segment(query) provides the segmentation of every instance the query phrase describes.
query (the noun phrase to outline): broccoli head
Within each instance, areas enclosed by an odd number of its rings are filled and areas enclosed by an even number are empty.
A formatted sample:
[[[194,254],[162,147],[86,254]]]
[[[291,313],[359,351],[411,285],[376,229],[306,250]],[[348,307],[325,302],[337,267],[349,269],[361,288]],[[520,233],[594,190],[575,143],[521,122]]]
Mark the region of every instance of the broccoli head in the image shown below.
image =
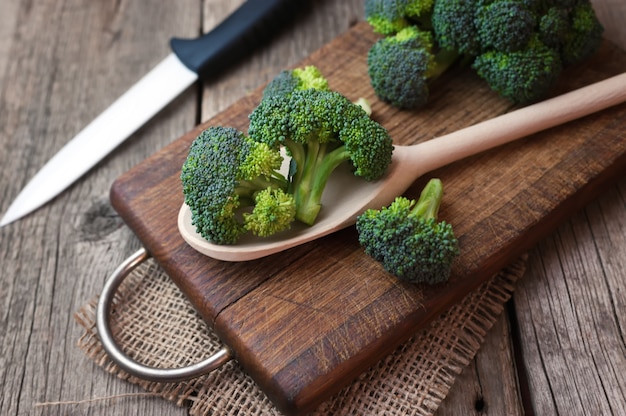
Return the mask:
[[[565,36],[565,40],[561,52],[562,59],[565,65],[572,65],[580,62],[592,55],[597,50],[601,43],[604,29],[597,17],[590,2],[583,1],[575,6],[572,10],[570,16],[571,28]]]
[[[443,221],[438,221],[438,213],[443,193],[442,182],[438,179],[431,179],[423,190],[418,201],[412,200],[405,197],[398,197],[387,207],[380,209],[369,209],[357,218],[356,226],[360,243],[367,254],[380,263],[389,272],[401,279],[414,283],[427,283],[432,284],[447,281],[450,274],[452,263],[459,253],[458,243],[451,225]]]
[[[477,28],[474,22],[478,0],[437,0],[434,5],[432,17],[432,27],[438,44],[442,49],[454,50],[463,55],[474,56],[480,52],[480,45]]]
[[[558,51],[547,46],[535,34],[526,47],[518,51],[511,52],[489,51],[477,57],[472,64],[477,73],[481,77],[488,83],[490,87],[502,96],[518,104],[527,104],[538,100],[543,97],[558,78],[563,67]]]
[[[395,35],[379,39],[369,50],[367,59],[370,82],[377,96],[397,107],[408,109],[419,107],[427,103],[429,96],[429,84],[448,68],[458,57],[457,53],[445,50],[435,53],[433,46],[433,41],[431,32],[419,30],[416,26],[409,26]]]
[[[419,22],[428,25],[427,20],[428,18],[429,20],[436,0],[406,0],[404,10],[405,15],[413,22]]]
[[[502,0],[487,4],[476,9],[474,21],[480,45],[482,50],[490,49],[494,49],[498,51],[511,52],[521,49],[527,44],[535,31],[536,19],[536,15],[523,4],[518,1],[512,0]]]
[[[370,0],[366,15],[373,29],[386,37],[377,41],[368,55],[369,75],[376,94],[382,99],[399,108],[414,108],[428,101],[429,85],[424,76],[433,66],[429,63],[435,60],[438,76],[452,65],[444,64],[453,60],[463,63],[472,63],[492,89],[517,104],[525,104],[544,97],[561,74],[561,69],[585,60],[597,50],[602,41],[603,28],[589,0],[434,0]],[[387,25],[385,30],[379,29],[382,20]],[[522,65],[516,70],[511,66],[513,62]],[[540,68],[539,61],[546,58],[546,64]],[[409,33],[419,33],[418,39]]]
[[[301,68],[296,68],[282,71],[270,81],[263,91],[264,98],[270,95],[287,95],[296,90],[312,89],[329,90],[328,82],[317,67],[311,65]]]
[[[287,193],[287,180],[279,171],[283,159],[280,152],[263,143],[255,142],[236,129],[227,127],[210,127],[202,132],[192,143],[187,157],[182,167],[181,178],[185,203],[189,206],[192,214],[192,222],[198,233],[206,239],[217,244],[235,244],[241,235],[249,231],[261,236],[266,236],[289,228],[295,217],[295,202],[291,195]]]
[[[538,32],[543,43],[552,48],[559,50],[566,40],[569,35],[570,25],[569,13],[567,9],[558,7],[551,7],[540,17],[539,21]]]
[[[315,221],[321,208],[322,193],[331,174],[337,167],[345,162],[351,163],[355,174],[367,180],[379,179],[385,172],[387,167],[391,162],[392,142],[387,130],[370,118],[361,106],[350,101],[338,92],[318,89],[295,90],[290,95],[271,95],[263,99],[250,115],[249,136],[256,141],[266,144],[273,150],[285,146],[292,159],[290,171],[288,191],[293,194],[296,204],[296,219],[311,226]]]
[[[401,30],[418,22],[428,25],[434,4],[436,0],[366,0],[364,5],[365,17],[375,32],[384,35],[393,35]]]
[[[394,34],[409,25],[405,13],[405,6],[406,0],[365,0],[364,8],[366,20],[372,27],[375,32],[385,35],[389,35]]]
[[[295,201],[292,195],[286,192],[281,188],[275,188],[270,186],[256,193],[254,207],[251,213],[247,212],[243,213],[246,229],[261,237],[267,237],[289,228],[291,223],[295,220]]]

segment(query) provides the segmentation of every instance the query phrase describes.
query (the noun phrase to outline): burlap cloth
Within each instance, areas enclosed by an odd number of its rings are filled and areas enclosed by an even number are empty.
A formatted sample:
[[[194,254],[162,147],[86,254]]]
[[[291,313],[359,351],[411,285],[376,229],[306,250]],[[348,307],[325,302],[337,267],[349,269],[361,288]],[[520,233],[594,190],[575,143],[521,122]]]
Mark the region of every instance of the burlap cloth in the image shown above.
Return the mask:
[[[505,302],[511,297],[516,282],[525,272],[525,258],[521,258],[478,288],[403,345],[317,409],[315,415],[432,415],[446,396],[455,379],[474,357],[489,330],[503,310]],[[153,260],[149,260],[132,272],[121,285],[113,302],[111,322],[112,330],[119,344],[128,354],[144,364],[161,367],[178,367],[197,362],[221,347],[220,341],[212,333],[178,289]],[[179,405],[188,407],[190,415],[279,415],[280,413],[234,360],[212,373],[184,383],[160,383],[150,382],[130,376],[109,360],[98,339],[95,326],[96,298],[79,310],[74,316],[85,331],[78,344],[86,355],[105,370]]]

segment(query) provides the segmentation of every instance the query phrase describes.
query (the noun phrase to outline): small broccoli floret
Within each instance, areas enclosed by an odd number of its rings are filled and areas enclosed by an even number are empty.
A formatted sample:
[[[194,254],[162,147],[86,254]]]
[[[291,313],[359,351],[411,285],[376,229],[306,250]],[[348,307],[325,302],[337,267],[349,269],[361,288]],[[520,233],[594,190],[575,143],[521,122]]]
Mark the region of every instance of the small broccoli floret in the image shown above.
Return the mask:
[[[479,75],[488,83],[491,88],[514,103],[523,104],[531,103],[543,97],[558,78],[562,70],[562,63],[558,51],[548,47],[535,36],[526,47],[518,51],[511,52],[489,51],[477,57],[473,63],[473,67]]]
[[[414,26],[409,26],[395,35],[378,40],[368,52],[368,72],[373,89],[379,98],[390,103],[396,107],[408,109],[419,107],[427,103],[429,96],[429,84],[454,63],[458,56],[457,53],[444,50],[438,53],[434,52],[432,36],[430,32],[420,30]]]
[[[396,33],[409,25],[405,12],[406,4],[406,0],[365,0],[364,8],[366,20],[372,27],[374,31],[383,35],[391,35]]]
[[[551,7],[540,17],[538,31],[542,42],[552,48],[559,50],[566,40],[570,29],[569,13],[566,9],[557,7]]]
[[[425,28],[430,26],[429,20],[432,14],[432,11],[436,0],[405,0],[404,12],[407,17],[411,22],[416,23]]]
[[[518,1],[510,0],[501,0],[477,8],[475,15],[475,24],[479,41],[482,50],[491,49],[506,52],[512,52],[523,48],[528,42],[535,31],[536,17],[526,6]]]
[[[432,19],[432,25],[436,40],[441,48],[458,51],[462,55],[474,56],[480,52],[480,44],[477,29],[474,21],[477,5],[477,0],[437,0],[434,5]]]
[[[289,192],[293,194],[296,202],[296,219],[311,226],[315,221],[321,208],[321,197],[330,176],[337,167],[345,162],[349,162],[354,168],[354,174],[368,180],[373,180],[382,176],[390,163],[393,146],[387,130],[371,119],[361,106],[351,102],[338,92],[315,89],[295,90],[292,94],[280,96],[274,95],[264,98],[250,115],[249,136],[255,140],[265,143],[275,150],[284,145],[292,159],[291,163]]]
[[[258,192],[255,197],[255,204],[251,213],[244,213],[245,228],[254,234],[264,238],[289,228],[295,217],[296,210],[294,197],[290,194],[286,193],[283,189],[269,187]]]
[[[597,18],[592,6],[589,2],[584,1],[575,6],[571,13],[571,29],[565,37],[561,55],[563,61],[565,65],[572,65],[580,62],[592,55],[597,50],[601,43],[604,29],[602,25]]]
[[[356,226],[360,242],[369,256],[380,262],[385,269],[399,278],[414,283],[427,283],[432,284],[447,281],[450,274],[452,263],[459,253],[458,243],[451,225],[443,221],[438,221],[438,213],[443,193],[442,182],[438,179],[431,179],[423,190],[418,201],[412,200],[405,197],[398,197],[390,205],[379,210],[369,209],[357,218]]]
[[[330,90],[326,79],[321,73],[317,67],[311,65],[303,68],[297,68],[281,71],[275,78],[270,81],[263,91],[264,98],[270,95],[277,95],[290,94],[296,90],[302,90],[310,88],[324,90]]]
[[[288,228],[295,216],[285,207],[291,203],[283,194],[288,185],[287,179],[278,172],[282,162],[282,157],[278,151],[263,143],[255,142],[234,128],[220,127],[210,127],[202,132],[193,142],[182,168],[181,176],[184,198],[192,213],[192,222],[198,233],[211,242],[218,244],[235,244],[240,236],[248,231],[265,236]],[[244,210],[254,208],[252,214],[245,216]]]
[[[436,0],[365,0],[365,15],[366,19],[375,32],[384,35],[392,35],[411,25],[418,24],[425,28],[430,26],[430,17]]]

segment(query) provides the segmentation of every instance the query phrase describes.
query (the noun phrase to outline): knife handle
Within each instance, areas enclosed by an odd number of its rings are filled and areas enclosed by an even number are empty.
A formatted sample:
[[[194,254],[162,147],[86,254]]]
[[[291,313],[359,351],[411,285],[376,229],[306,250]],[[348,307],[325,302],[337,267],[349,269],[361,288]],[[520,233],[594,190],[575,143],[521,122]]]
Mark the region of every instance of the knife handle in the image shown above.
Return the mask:
[[[248,0],[211,31],[195,39],[172,38],[170,44],[173,51],[183,64],[196,73],[202,79],[206,79],[217,74],[229,65],[249,54],[271,35],[287,23],[289,18],[293,19],[289,12],[290,7],[284,7],[289,3],[295,4],[302,0]]]

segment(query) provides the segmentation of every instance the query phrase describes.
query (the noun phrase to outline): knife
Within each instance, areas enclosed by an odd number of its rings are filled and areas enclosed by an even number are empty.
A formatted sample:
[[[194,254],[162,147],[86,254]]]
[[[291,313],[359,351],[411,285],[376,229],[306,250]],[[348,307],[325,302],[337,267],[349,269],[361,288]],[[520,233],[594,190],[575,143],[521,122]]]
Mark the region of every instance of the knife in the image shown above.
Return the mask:
[[[193,84],[198,79],[209,79],[248,54],[268,38],[271,32],[282,26],[282,21],[291,17],[289,4],[295,5],[299,0],[248,0],[211,31],[196,39],[171,38],[170,45],[173,52],[134,85],[72,139],[40,169],[19,194],[0,221],[0,228],[35,210],[56,196],[84,174],[177,96]]]

